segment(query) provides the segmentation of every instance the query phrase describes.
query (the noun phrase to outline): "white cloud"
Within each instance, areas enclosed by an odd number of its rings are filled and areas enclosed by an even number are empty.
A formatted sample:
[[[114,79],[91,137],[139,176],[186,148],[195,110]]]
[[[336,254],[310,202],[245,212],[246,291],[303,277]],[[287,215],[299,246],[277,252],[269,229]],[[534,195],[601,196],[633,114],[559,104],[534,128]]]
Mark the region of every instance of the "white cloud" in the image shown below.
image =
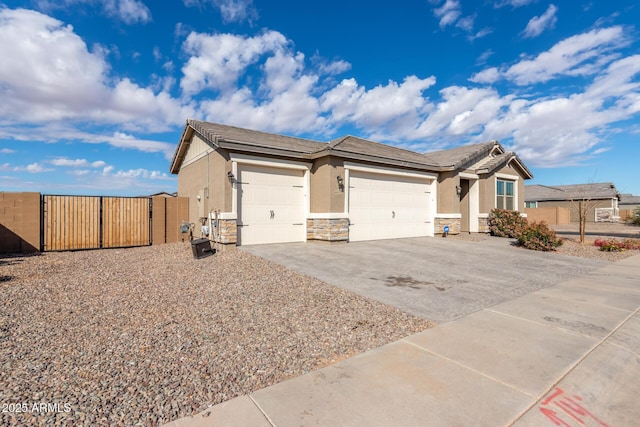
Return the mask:
[[[54,1],[48,0],[37,0],[38,8],[46,12],[55,9],[75,7],[79,5],[87,5],[92,6],[96,4],[100,5],[107,16],[115,17],[128,24],[143,23],[151,21],[151,13],[147,6],[142,1],[136,0],[58,0]]]
[[[0,149],[0,153],[3,154],[11,154],[15,153],[15,150],[10,149],[6,148],[2,148],[4,149]]]
[[[501,7],[510,6],[514,8],[525,6],[536,1],[537,0],[500,0],[494,2],[494,7],[499,8]]]
[[[165,92],[155,93],[152,89],[140,87],[127,79],[112,79],[109,75],[109,65],[104,61],[103,52],[91,53],[82,39],[74,33],[72,27],[38,12],[19,9],[15,10],[3,8],[0,12],[0,70],[0,116],[15,123],[40,123],[64,121],[91,121],[98,124],[122,124],[132,129],[164,131],[183,123],[184,118],[192,115],[194,107],[182,103]]]
[[[440,6],[433,9],[434,16],[439,20],[439,25],[442,30],[449,26],[453,26],[462,30],[467,34],[467,38],[471,41],[484,37],[492,32],[492,29],[486,28],[474,33],[474,29],[476,14],[473,15],[462,17],[461,5],[459,0],[445,0],[445,2]],[[435,5],[439,4],[439,0],[430,0],[430,3]]]
[[[519,85],[524,85],[535,83],[545,82],[559,75],[574,76],[595,74],[605,64],[612,59],[606,54],[628,43],[622,27],[618,26],[602,29],[598,29],[568,38],[559,42],[548,51],[542,53],[532,60],[523,60],[506,70],[505,76]]]
[[[239,78],[245,71],[248,66],[256,63],[261,56],[286,48],[288,41],[281,33],[274,31],[269,31],[255,37],[245,37],[228,34],[211,35],[191,32],[183,44],[183,51],[191,56],[182,69],[184,76],[179,85],[187,96],[209,89],[224,92],[234,89]]]
[[[428,137],[440,134],[445,135],[468,135],[482,131],[484,123],[493,118],[509,103],[511,97],[502,97],[493,89],[468,88],[456,86],[452,86],[439,91],[443,99],[435,107],[417,129],[414,137]]]
[[[565,96],[558,96],[536,99],[512,99],[507,108],[494,115],[493,119],[487,120],[479,139],[501,138],[512,138],[514,148],[523,159],[535,166],[546,167],[562,166],[578,164],[599,152],[603,133],[618,122],[631,119],[640,113],[640,54],[614,61],[582,91]]]
[[[484,70],[473,75],[469,80],[475,83],[479,83],[490,84],[494,83],[501,78],[501,74],[500,70],[496,67],[491,67]]]
[[[13,168],[13,171],[20,172],[26,172],[34,174],[39,173],[50,172],[54,170],[54,169],[44,167],[44,166],[37,162],[33,162],[35,163],[28,164],[27,166],[18,166]]]
[[[257,11],[253,5],[253,0],[184,0],[184,4],[188,7],[196,6],[201,8],[208,4],[209,4],[219,10],[224,22],[238,22],[247,21],[251,22],[259,17]]]
[[[441,28],[445,28],[446,26],[454,24],[457,21],[461,14],[461,8],[459,0],[446,0],[444,4],[439,7],[434,9],[434,14],[439,20],[439,24]]]
[[[468,32],[472,31],[474,26],[475,16],[470,16],[459,19],[457,22],[455,27],[460,28]]]
[[[531,18],[526,27],[523,33],[523,38],[531,38],[536,37],[546,30],[554,27],[557,21],[556,12],[557,14],[557,7],[551,3],[543,15],[536,17]]]
[[[365,129],[381,128],[407,116],[413,117],[414,122],[424,112],[427,102],[422,93],[435,84],[435,77],[421,79],[415,76],[409,76],[400,84],[394,81],[389,81],[386,86],[381,85],[368,90],[364,87],[358,85],[355,79],[347,79],[331,90],[326,92],[321,98],[322,108],[326,111],[330,111],[330,117],[333,122],[341,123],[352,122]]]
[[[487,27],[480,30],[476,33],[469,36],[469,39],[472,40],[478,39],[486,36],[492,33],[493,31],[493,29]]]
[[[90,174],[91,172],[90,170],[82,169],[77,170],[76,168],[76,170],[72,170],[68,172],[69,174],[77,176],[84,176]]]
[[[85,159],[75,159],[61,158],[57,158],[49,161],[49,163],[55,166],[68,167],[85,167],[102,168],[107,164],[101,160],[90,162]]]
[[[164,180],[169,179],[173,179],[166,174],[166,173],[158,171],[153,171],[142,168],[137,168],[139,169],[120,170],[112,175],[117,178],[140,178],[156,180],[160,179]]]
[[[524,59],[509,67],[491,67],[473,75],[469,80],[479,83],[492,83],[501,78],[508,79],[521,86],[545,82],[561,76],[587,76],[596,74],[608,64],[619,56],[615,51],[627,45],[629,41],[622,27],[615,26],[609,28],[597,29],[570,37],[557,43],[550,49],[538,55],[532,59]]]
[[[333,75],[341,74],[351,69],[351,63],[341,60],[336,61],[326,62],[324,61],[320,61],[318,68],[320,74]]]
[[[132,135],[121,132],[115,132],[110,135],[106,134],[102,134],[97,131],[92,133],[83,131],[66,125],[54,124],[46,124],[39,126],[35,126],[25,129],[20,125],[0,127],[0,139],[14,139],[20,141],[40,141],[52,143],[61,141],[70,142],[76,142],[92,144],[101,144],[105,143],[117,148],[130,149],[151,153],[156,152],[164,153],[165,157],[171,159],[175,149],[175,143],[170,143],[146,139],[137,138]]]

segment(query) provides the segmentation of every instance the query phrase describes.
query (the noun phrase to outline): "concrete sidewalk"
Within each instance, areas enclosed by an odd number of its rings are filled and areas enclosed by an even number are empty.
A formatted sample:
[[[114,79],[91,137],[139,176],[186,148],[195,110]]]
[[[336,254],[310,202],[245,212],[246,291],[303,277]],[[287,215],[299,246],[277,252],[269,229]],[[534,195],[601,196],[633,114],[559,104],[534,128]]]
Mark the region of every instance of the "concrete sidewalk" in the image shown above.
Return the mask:
[[[217,405],[193,417],[184,418],[167,424],[172,427],[240,426],[469,426],[555,426],[623,426],[640,425],[640,254],[557,285],[478,312],[310,373]]]

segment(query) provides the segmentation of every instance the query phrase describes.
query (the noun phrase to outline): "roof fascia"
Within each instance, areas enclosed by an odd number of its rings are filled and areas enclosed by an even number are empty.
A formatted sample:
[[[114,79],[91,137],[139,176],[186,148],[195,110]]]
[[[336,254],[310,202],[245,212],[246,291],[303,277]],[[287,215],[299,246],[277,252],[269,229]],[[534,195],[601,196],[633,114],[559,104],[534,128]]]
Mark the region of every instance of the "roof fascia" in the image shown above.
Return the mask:
[[[177,174],[179,171],[183,161],[190,142],[191,137],[195,131],[191,125],[187,122],[181,136],[178,146],[176,147],[170,168],[170,174]]]
[[[439,172],[447,170],[439,166],[423,164],[392,159],[375,156],[356,153],[333,149],[329,149],[318,153],[313,153],[309,158],[318,158],[330,155],[346,159],[363,161],[375,163],[383,165],[393,166],[397,166],[414,169],[435,172]]]
[[[258,154],[277,155],[294,158],[305,159],[309,157],[306,152],[282,149],[283,148],[273,148],[239,141],[221,140],[217,143],[219,147],[231,151],[237,151],[254,153]]]

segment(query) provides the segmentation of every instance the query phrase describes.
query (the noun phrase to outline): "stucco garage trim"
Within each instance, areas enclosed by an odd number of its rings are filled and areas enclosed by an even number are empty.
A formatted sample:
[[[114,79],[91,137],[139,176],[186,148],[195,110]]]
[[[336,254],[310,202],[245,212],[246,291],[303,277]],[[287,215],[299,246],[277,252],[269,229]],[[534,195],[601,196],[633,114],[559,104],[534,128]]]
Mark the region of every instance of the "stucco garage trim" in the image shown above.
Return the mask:
[[[428,173],[401,170],[344,162],[345,174],[345,211],[349,213],[349,219],[359,226],[365,228],[359,229],[358,238],[355,233],[350,227],[349,241],[387,238],[429,236],[434,236],[434,225],[436,176]],[[398,186],[398,190],[411,188],[408,193],[396,193],[404,195],[404,202],[398,200],[400,209],[397,213],[401,216],[407,214],[404,221],[396,222],[386,222],[379,217],[371,217],[365,222],[359,215],[357,220],[355,214],[364,212],[362,203],[363,199],[359,199],[360,210],[356,211],[352,205],[355,201],[356,194],[352,188],[356,176],[360,183],[375,182],[368,179],[375,179],[378,183],[388,182]],[[415,199],[424,201],[424,217],[419,221],[421,226],[411,227],[414,233],[408,232],[408,227],[422,215],[414,209],[408,208],[406,197],[414,191],[418,191],[414,194],[421,197]],[[380,197],[386,197],[388,202],[390,194],[397,194],[381,190]],[[368,192],[374,191],[374,187],[369,187]],[[394,209],[392,213],[395,219],[396,212]],[[377,181],[378,176],[382,181]],[[368,184],[361,188],[367,188]],[[426,228],[422,228],[423,222]]]

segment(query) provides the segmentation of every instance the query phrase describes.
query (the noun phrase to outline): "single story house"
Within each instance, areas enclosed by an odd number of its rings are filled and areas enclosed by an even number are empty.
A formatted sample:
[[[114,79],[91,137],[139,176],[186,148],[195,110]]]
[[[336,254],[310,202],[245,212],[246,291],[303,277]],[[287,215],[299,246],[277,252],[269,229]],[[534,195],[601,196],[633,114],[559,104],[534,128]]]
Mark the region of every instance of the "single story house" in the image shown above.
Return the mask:
[[[620,195],[613,183],[609,182],[598,183],[554,186],[536,185],[526,185],[526,193],[525,204],[527,208],[561,207],[570,209],[570,222],[579,222],[579,205],[581,201],[586,210],[586,221],[591,222],[610,222],[619,220],[619,201]]]
[[[210,222],[214,240],[226,244],[242,245],[315,240],[335,242],[426,236],[442,233],[447,225],[450,233],[488,232],[487,221],[489,212],[496,207],[524,211],[524,181],[533,177],[531,173],[515,153],[507,151],[496,141],[423,154],[351,136],[342,137],[327,143],[188,119],[172,161],[170,171],[178,176],[178,196],[189,198],[189,221],[196,224]]]
[[[620,194],[619,207],[622,210],[634,210],[640,208],[640,196],[636,196],[628,193]]]

